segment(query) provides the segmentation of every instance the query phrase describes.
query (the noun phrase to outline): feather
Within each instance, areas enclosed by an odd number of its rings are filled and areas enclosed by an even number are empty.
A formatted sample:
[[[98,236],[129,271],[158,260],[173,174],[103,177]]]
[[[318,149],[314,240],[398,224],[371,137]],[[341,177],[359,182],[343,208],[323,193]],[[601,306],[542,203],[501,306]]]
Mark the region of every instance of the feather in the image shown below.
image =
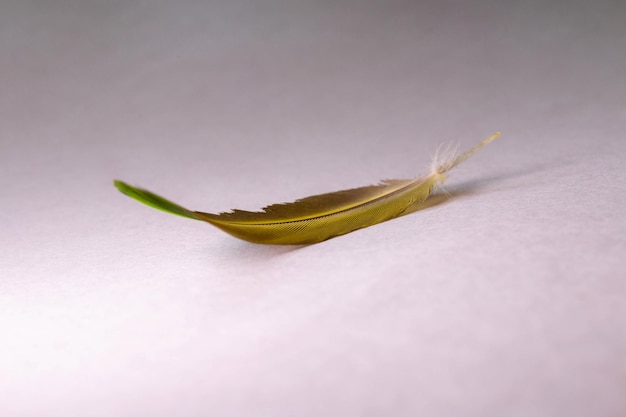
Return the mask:
[[[429,174],[420,178],[386,180],[374,185],[306,197],[291,203],[275,204],[264,208],[259,213],[239,210],[217,214],[193,211],[180,206],[146,190],[134,187],[120,181],[114,181],[115,186],[123,193],[143,203],[166,212],[193,219],[205,221],[238,238],[255,243],[276,244],[306,244],[319,242],[388,220],[399,216],[415,205],[423,202],[445,181],[447,172],[471,156],[487,144],[499,137],[501,133],[497,132],[464,153],[442,160],[435,158]]]

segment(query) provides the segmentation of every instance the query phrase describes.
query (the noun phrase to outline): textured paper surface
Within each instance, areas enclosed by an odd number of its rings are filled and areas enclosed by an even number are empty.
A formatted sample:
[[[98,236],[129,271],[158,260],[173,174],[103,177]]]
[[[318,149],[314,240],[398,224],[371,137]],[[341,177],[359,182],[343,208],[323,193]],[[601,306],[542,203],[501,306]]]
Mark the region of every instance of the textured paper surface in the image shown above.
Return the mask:
[[[55,2],[3,2],[0,6],[0,348],[0,415],[5,416],[482,416],[618,416],[626,414],[626,280],[625,156],[626,106],[626,9],[623,2],[371,2],[255,1],[105,2],[64,0]],[[257,209],[267,204],[427,172],[431,154],[441,143],[460,142],[464,148],[497,130],[504,135],[450,175],[446,190],[452,195],[425,210],[316,245],[298,248],[261,246],[238,241],[206,225],[167,215],[137,204],[114,190],[114,177],[143,186],[197,210]]]

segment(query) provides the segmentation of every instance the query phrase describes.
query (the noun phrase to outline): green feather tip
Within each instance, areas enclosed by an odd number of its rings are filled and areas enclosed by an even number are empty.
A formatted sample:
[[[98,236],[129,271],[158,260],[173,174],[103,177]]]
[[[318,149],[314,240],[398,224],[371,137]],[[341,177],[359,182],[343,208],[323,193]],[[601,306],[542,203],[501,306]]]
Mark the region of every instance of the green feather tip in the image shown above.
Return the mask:
[[[165,212],[197,220],[201,219],[191,211],[172,202],[149,191],[131,186],[119,180],[115,180],[114,184],[117,189],[124,194],[142,203]]]

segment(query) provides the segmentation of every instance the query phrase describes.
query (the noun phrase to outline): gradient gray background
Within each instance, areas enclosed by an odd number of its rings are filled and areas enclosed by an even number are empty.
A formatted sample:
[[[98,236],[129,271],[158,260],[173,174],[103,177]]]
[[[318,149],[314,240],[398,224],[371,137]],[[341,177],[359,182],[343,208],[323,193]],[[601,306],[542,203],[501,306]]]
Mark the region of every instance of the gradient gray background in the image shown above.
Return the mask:
[[[110,1],[1,1],[0,16],[0,412],[1,416],[619,416],[626,415],[626,215],[626,163],[626,3],[622,1]],[[319,244],[302,248],[261,246],[239,241],[207,225],[160,213],[129,200],[112,187],[114,177],[149,188],[189,207],[206,211],[251,209],[312,194],[369,184],[388,177],[410,177],[427,171],[431,153],[443,142],[470,146],[498,129],[504,136],[453,172],[446,188],[452,196],[425,210]]]

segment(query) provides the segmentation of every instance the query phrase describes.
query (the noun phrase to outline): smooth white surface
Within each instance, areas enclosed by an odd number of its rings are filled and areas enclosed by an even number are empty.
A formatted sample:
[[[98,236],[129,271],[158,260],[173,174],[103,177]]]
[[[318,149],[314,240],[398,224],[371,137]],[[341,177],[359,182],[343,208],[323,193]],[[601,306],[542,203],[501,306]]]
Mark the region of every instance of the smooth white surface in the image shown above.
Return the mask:
[[[0,415],[11,416],[621,416],[626,414],[626,218],[626,152],[626,8],[624,2],[464,2],[162,1],[3,1],[0,6],[0,375]],[[263,205],[424,172],[438,144],[458,141],[468,147],[497,129],[504,136],[461,166],[448,178],[449,199],[437,198],[431,208],[316,245],[296,248],[253,245],[236,240],[207,225],[160,213],[129,200],[112,187],[114,177],[142,186],[198,210],[257,209]]]

